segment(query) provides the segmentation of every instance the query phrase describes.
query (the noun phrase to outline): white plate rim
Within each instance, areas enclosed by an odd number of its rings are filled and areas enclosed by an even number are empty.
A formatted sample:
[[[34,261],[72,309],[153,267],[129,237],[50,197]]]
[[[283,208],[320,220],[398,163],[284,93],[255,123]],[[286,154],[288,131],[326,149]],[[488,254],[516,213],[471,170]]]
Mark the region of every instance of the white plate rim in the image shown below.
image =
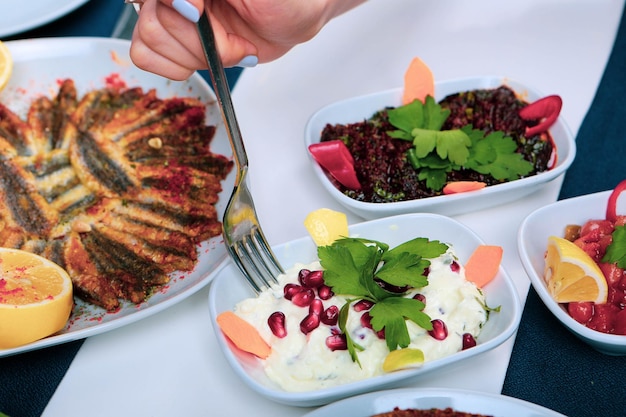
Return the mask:
[[[20,3],[19,7],[22,14],[25,8],[29,9],[27,13],[29,17],[26,21],[19,21],[13,15],[16,8],[12,7],[4,7],[0,19],[0,37],[10,36],[16,34],[44,25],[70,13],[90,0],[57,0],[53,1],[41,0],[29,0]]]
[[[335,402],[307,413],[304,417],[329,417],[343,415],[350,410],[351,417],[369,417],[375,413],[380,413],[392,410],[394,406],[402,403],[402,408],[412,407],[419,407],[420,400],[430,400],[423,407],[445,408],[452,403],[463,403],[457,410],[471,413],[490,414],[496,416],[504,417],[504,414],[495,414],[496,410],[501,410],[506,406],[507,416],[514,415],[520,417],[566,417],[562,414],[525,400],[499,394],[460,389],[440,388],[407,388],[381,391],[360,395]],[[482,405],[483,401],[488,405]],[[495,408],[499,405],[503,408]]]

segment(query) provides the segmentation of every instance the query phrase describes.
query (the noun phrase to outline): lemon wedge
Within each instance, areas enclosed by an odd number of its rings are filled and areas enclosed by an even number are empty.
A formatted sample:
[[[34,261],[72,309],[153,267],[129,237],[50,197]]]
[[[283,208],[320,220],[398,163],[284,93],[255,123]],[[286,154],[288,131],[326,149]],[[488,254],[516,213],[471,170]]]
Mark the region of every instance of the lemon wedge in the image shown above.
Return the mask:
[[[347,216],[344,213],[325,208],[321,208],[308,214],[304,222],[305,227],[317,246],[326,246],[330,245],[339,238],[349,236]]]
[[[7,84],[12,74],[13,66],[13,61],[12,56],[8,47],[0,40],[0,91],[2,91]]]
[[[544,279],[547,285],[549,292],[558,303],[579,302],[593,302],[597,304],[607,303],[608,287],[606,279],[596,263],[584,250],[569,240],[560,237],[550,236],[545,257]]]
[[[28,252],[0,247],[0,348],[6,349],[16,347],[30,343],[50,335],[64,328],[71,313],[73,305],[73,292],[71,279],[65,270],[56,264],[44,258]]]
[[[424,361],[424,355],[422,349],[405,348],[392,351],[387,355],[383,363],[383,372],[391,372],[402,369],[413,367],[418,367],[422,365]]]

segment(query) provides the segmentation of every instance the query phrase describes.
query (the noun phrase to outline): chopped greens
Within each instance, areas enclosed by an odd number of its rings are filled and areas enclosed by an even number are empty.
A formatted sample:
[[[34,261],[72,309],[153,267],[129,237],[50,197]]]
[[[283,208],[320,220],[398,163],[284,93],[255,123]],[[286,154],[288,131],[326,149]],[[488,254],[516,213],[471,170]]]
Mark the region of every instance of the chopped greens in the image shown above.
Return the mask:
[[[418,178],[425,181],[428,188],[438,191],[446,184],[448,172],[464,169],[470,169],[482,174],[493,176],[497,180],[513,181],[532,172],[533,168],[532,163],[524,159],[521,153],[516,152],[517,144],[512,138],[499,131],[490,133],[486,137],[481,130],[475,129],[470,125],[451,130],[440,130],[451,111],[444,109],[429,95],[424,103],[416,100],[406,105],[388,110],[389,122],[398,129],[386,133],[391,137],[412,142],[413,146],[406,155],[413,168],[419,171]]]
[[[616,263],[619,268],[626,269],[626,226],[616,226],[612,234],[612,241],[607,247],[604,257],[602,258],[602,262],[612,263]]]
[[[405,292],[390,292],[378,283],[382,281],[398,288],[412,289],[427,286],[428,280],[424,273],[430,265],[429,259],[437,258],[448,250],[448,245],[437,241],[431,241],[425,238],[417,238],[406,242],[390,250],[388,245],[377,241],[358,238],[343,238],[336,241],[331,245],[318,247],[318,256],[324,271],[325,284],[330,286],[335,294],[350,295],[350,300],[340,309],[339,328],[346,335],[348,350],[354,362],[358,362],[357,352],[364,349],[351,339],[345,328],[350,304],[359,300],[367,300],[374,303],[370,311],[372,327],[376,332],[385,329],[385,340],[390,351],[408,346],[410,341],[406,323],[407,318],[428,331],[432,328],[430,317],[422,312],[424,305],[420,300],[405,297]]]

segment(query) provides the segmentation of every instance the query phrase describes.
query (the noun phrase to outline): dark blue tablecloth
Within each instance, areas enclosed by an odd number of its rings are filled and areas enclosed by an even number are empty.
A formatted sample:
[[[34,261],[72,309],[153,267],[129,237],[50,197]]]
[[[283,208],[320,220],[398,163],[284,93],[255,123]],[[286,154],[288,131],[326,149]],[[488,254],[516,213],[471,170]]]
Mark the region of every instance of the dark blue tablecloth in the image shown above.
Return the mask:
[[[613,416],[626,416],[626,357],[614,357],[601,354],[582,342],[562,326],[543,304],[535,291],[531,289],[526,302],[503,389],[504,394],[545,406],[572,417]],[[594,99],[577,135],[577,155],[573,164],[566,174],[559,198],[563,199],[612,189],[626,177],[626,105],[624,101],[626,97],[626,15],[623,14],[612,52]]]

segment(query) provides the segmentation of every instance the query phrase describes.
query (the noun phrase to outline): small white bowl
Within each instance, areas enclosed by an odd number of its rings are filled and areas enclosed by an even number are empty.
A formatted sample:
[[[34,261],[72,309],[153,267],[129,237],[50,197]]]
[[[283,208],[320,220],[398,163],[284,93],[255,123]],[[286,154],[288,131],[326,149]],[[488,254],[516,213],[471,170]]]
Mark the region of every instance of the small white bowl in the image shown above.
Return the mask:
[[[358,122],[369,118],[376,112],[388,106],[398,107],[401,103],[402,88],[390,90],[340,101],[324,107],[316,112],[309,120],[305,128],[305,143],[310,160],[316,175],[328,192],[347,209],[367,219],[417,212],[431,212],[446,215],[456,215],[479,210],[520,199],[563,174],[574,160],[576,149],[574,138],[561,115],[550,129],[557,151],[557,163],[553,169],[527,178],[487,187],[477,191],[432,197],[422,199],[389,203],[373,203],[358,201],[347,196],[337,189],[329,179],[326,173],[312,157],[308,151],[308,146],[319,142],[321,133],[326,124],[345,124]],[[527,86],[504,77],[481,77],[479,78],[468,78],[436,83],[436,100],[438,101],[451,94],[463,91],[482,88],[495,88],[506,84],[529,103],[545,96]]]
[[[229,260],[217,271],[209,293],[209,303],[210,315],[220,348],[236,374],[251,388],[264,397],[283,404],[298,406],[317,406],[362,393],[399,386],[406,382],[443,367],[466,360],[497,347],[509,338],[517,329],[521,316],[521,304],[511,279],[501,266],[497,277],[483,288],[489,307],[501,306],[501,311],[492,313],[478,338],[476,346],[444,358],[428,362],[419,368],[395,372],[335,387],[305,392],[288,392],[279,387],[264,374],[261,361],[252,355],[233,350],[216,323],[216,317],[223,311],[232,310],[239,301],[256,296],[238,270]],[[483,242],[474,232],[455,220],[435,214],[412,214],[374,220],[351,226],[349,235],[378,240],[388,244],[392,247],[416,237],[425,237],[451,244],[462,262],[466,261],[477,246]],[[273,248],[283,266],[288,269],[297,263],[308,263],[317,259],[317,248],[309,236]]]
[[[521,260],[534,288],[545,305],[569,331],[601,353],[609,355],[626,355],[626,336],[602,333],[588,328],[575,320],[569,315],[564,306],[556,302],[549,293],[543,278],[544,258],[549,235],[563,236],[566,225],[571,224],[584,224],[588,219],[605,219],[607,201],[611,191],[607,191],[559,201],[539,209],[530,214],[521,224],[518,236],[518,249]]]

